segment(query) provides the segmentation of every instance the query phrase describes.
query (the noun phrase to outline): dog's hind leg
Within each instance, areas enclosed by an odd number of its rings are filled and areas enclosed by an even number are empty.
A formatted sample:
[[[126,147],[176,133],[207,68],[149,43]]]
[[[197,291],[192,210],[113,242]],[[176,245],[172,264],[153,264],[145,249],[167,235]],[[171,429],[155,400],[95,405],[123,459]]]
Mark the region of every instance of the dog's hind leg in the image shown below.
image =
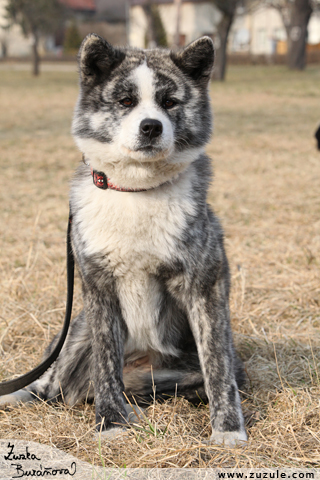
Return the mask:
[[[26,403],[34,401],[38,399],[53,401],[63,399],[68,405],[73,405],[82,401],[93,399],[93,388],[90,383],[92,366],[92,351],[89,327],[86,322],[84,312],[81,312],[79,316],[74,319],[70,326],[69,332],[62,350],[58,358],[54,363],[40,378],[24,389],[20,390],[11,394],[0,397],[0,406],[10,405],[14,405],[21,402]],[[59,333],[54,338],[43,356],[46,357],[50,354],[59,338]]]
[[[36,397],[30,392],[26,389],[21,389],[13,393],[1,396],[0,397],[0,408],[5,407],[10,405],[12,406],[16,405],[20,403],[28,403],[32,402],[36,400]]]

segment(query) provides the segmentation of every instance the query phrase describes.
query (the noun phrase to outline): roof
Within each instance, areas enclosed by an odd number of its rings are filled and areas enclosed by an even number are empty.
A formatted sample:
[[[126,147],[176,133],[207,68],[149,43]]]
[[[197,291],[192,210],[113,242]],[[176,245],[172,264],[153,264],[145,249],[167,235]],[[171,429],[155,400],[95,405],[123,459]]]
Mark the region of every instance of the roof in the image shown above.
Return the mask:
[[[127,0],[95,0],[96,8],[96,16],[102,21],[108,21],[106,22],[115,21],[120,21],[125,22],[127,15],[126,8],[126,4]]]
[[[62,4],[63,4],[67,7],[74,10],[91,11],[95,11],[96,9],[95,0],[60,0]]]
[[[150,2],[149,0],[130,0],[130,4],[131,6],[144,5]],[[154,3],[158,5],[161,4],[170,4],[174,3],[174,0],[151,0],[151,4],[152,3]],[[209,0],[181,0],[183,4],[184,3],[205,3]]]

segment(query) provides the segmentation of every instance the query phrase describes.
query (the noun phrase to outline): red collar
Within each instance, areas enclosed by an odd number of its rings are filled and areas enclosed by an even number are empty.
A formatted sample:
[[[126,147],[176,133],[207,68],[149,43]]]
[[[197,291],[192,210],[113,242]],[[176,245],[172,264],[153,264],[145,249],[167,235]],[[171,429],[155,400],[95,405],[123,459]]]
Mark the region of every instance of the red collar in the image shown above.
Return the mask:
[[[120,187],[117,186],[112,183],[105,174],[104,172],[100,171],[101,172],[94,170],[91,166],[91,174],[93,178],[93,182],[96,187],[103,190],[110,189],[117,191],[124,192],[142,192],[152,190],[170,182],[167,181],[155,187],[152,187],[148,189],[140,189]],[[84,154],[82,156],[82,160],[85,165],[90,166],[86,160]]]

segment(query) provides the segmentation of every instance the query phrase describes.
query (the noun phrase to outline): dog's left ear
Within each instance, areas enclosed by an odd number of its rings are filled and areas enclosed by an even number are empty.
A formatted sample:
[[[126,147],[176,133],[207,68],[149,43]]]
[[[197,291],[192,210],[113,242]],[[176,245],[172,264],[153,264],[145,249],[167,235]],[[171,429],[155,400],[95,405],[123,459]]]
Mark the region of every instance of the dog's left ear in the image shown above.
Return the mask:
[[[201,80],[206,83],[209,81],[214,63],[214,47],[212,39],[210,37],[204,36],[188,45],[182,52],[172,53],[171,57],[175,64],[185,73],[195,80],[199,81]]]
[[[115,48],[104,39],[96,34],[88,34],[81,44],[78,56],[81,82],[85,85],[92,86],[98,83],[102,80],[108,77],[112,70],[115,68],[124,60],[125,56],[124,52],[119,49]]]

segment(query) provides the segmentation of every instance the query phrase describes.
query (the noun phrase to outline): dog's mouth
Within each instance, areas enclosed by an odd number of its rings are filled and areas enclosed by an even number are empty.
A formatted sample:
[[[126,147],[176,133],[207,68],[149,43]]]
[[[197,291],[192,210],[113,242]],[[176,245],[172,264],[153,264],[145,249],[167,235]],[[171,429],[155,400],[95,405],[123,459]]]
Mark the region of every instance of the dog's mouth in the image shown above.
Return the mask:
[[[166,158],[171,153],[171,149],[152,145],[140,145],[132,149],[128,148],[129,147],[122,146],[122,152],[126,155],[132,159],[139,161],[155,161]]]
[[[149,153],[154,153],[152,152],[158,153],[163,150],[158,147],[156,147],[152,145],[145,145],[147,146],[142,146],[137,148],[135,151],[139,151]]]

